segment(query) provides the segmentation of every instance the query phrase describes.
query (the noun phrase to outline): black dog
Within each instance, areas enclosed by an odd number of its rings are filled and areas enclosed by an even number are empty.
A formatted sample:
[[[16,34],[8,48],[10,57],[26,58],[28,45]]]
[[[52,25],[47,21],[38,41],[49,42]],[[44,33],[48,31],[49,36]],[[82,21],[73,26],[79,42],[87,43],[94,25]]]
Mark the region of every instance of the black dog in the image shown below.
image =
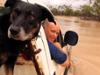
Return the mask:
[[[25,52],[26,50],[27,55],[29,55],[33,60],[32,56],[33,57],[31,53],[32,51],[28,48],[30,48],[30,42],[33,38],[37,37],[41,24],[41,22],[47,18],[50,21],[55,23],[54,18],[51,12],[46,8],[45,7],[38,4],[32,4],[28,3],[18,0],[7,0],[5,4],[5,8],[9,9],[9,12],[5,13],[4,15],[0,16],[1,17],[0,20],[0,67],[3,64],[5,64],[5,67],[6,75],[13,75],[14,64],[15,64],[17,57],[20,52],[24,50]],[[34,60],[33,61],[34,63]]]

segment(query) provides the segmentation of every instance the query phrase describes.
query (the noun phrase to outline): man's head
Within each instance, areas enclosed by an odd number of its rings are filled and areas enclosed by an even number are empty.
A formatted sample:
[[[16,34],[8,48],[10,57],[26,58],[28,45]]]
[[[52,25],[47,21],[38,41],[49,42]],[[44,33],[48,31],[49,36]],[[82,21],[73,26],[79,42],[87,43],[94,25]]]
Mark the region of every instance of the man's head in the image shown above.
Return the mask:
[[[53,22],[49,22],[46,18],[44,25],[43,25],[46,36],[48,41],[53,42],[54,42],[54,41],[57,37],[60,31],[60,27],[58,23],[56,23],[56,26]]]

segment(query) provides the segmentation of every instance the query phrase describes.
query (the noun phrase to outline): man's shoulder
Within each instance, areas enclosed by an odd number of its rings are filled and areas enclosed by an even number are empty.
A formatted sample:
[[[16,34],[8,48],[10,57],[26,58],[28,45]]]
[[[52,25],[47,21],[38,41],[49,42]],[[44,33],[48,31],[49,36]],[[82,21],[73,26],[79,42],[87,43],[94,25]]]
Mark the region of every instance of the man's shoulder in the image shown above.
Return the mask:
[[[49,48],[56,48],[53,43],[52,43],[48,41],[48,44]]]

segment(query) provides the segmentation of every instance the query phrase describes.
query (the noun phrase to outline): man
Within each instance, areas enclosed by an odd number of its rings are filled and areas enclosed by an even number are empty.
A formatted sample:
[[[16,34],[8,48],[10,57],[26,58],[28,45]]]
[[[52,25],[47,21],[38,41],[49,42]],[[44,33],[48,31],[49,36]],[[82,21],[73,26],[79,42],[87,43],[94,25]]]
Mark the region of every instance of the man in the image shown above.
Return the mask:
[[[46,18],[46,20],[43,26],[44,28],[44,29],[48,43],[51,55],[51,57],[54,61],[62,66],[67,67],[71,64],[70,63],[67,55],[63,50],[61,47],[60,43],[56,42],[54,42],[58,35],[60,31],[60,26],[57,22],[56,26],[53,22],[49,22]]]

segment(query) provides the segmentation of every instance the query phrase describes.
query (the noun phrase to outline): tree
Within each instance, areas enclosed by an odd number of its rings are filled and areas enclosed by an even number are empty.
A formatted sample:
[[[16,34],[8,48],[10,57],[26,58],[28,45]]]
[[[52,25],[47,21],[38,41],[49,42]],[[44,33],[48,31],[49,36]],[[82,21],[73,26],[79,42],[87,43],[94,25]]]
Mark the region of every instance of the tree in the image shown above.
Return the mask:
[[[94,5],[93,3],[93,7],[94,15],[97,16],[100,20],[100,0],[95,0]]]
[[[72,10],[71,6],[66,6],[64,10],[64,14],[67,15],[72,16],[73,14],[73,8]]]
[[[92,11],[93,11],[92,7],[88,5],[85,5],[81,7],[81,12],[83,16],[91,17],[92,15]]]

